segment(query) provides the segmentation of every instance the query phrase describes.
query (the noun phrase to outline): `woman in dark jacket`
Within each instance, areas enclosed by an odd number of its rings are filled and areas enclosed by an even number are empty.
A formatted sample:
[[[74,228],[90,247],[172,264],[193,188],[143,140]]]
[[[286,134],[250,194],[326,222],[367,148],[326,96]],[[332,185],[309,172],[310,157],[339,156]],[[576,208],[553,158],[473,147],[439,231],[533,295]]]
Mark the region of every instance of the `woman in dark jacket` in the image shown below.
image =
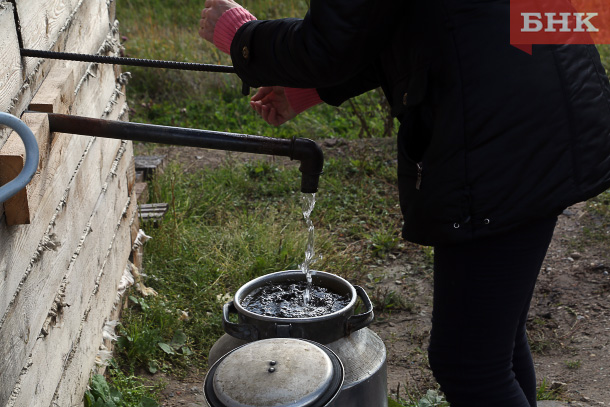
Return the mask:
[[[200,35],[230,54],[237,73],[248,86],[262,87],[250,103],[271,124],[278,125],[320,101],[334,105],[381,85],[395,115],[401,124],[398,136],[398,177],[401,207],[404,217],[403,235],[407,240],[435,247],[435,285],[433,321],[429,351],[430,366],[452,407],[536,407],[536,379],[524,327],[535,282],[553,233],[557,216],[569,205],[593,197],[610,187],[610,86],[594,45],[535,45],[531,56],[510,45],[510,1],[442,0],[414,1],[312,0],[306,18],[259,21],[231,0],[207,0],[200,24]]]

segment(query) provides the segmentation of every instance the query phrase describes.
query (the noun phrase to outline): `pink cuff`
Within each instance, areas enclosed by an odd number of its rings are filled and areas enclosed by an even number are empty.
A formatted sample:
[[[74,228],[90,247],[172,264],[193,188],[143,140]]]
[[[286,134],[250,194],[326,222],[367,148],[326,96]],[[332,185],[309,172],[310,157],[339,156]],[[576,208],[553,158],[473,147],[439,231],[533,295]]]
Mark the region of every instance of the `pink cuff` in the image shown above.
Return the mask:
[[[254,16],[245,9],[241,7],[237,7],[228,10],[221,15],[216,24],[213,39],[215,46],[221,51],[229,54],[231,44],[237,30],[246,22],[256,20]],[[285,94],[293,110],[298,114],[309,108],[322,102],[316,90],[310,89],[285,88]]]
[[[241,7],[237,7],[228,10],[221,15],[216,24],[213,37],[213,41],[215,45],[219,50],[228,54],[230,53],[230,46],[237,30],[245,23],[257,19],[245,9]]]
[[[285,88],[285,95],[290,105],[294,111],[298,114],[309,108],[318,104],[322,102],[316,89]]]

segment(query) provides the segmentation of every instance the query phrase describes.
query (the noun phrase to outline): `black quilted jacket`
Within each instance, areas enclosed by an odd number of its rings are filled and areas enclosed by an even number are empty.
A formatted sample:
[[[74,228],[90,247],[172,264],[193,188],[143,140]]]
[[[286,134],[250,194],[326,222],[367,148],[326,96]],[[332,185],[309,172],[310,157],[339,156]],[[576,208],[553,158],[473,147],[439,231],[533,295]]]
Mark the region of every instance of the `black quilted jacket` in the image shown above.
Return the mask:
[[[400,0],[311,0],[311,8],[305,18],[249,22],[239,29],[231,46],[232,60],[239,75],[249,86],[278,85],[297,87],[315,87],[325,102],[337,105],[349,98],[378,86],[382,87],[401,125],[398,137],[398,164],[400,199],[404,218],[403,237],[418,243],[432,245],[460,242],[501,233],[531,220],[560,213],[565,207],[596,195],[610,187],[610,86],[595,47],[584,45],[555,45],[535,46],[531,56],[509,45],[509,1],[443,0],[410,1]]]

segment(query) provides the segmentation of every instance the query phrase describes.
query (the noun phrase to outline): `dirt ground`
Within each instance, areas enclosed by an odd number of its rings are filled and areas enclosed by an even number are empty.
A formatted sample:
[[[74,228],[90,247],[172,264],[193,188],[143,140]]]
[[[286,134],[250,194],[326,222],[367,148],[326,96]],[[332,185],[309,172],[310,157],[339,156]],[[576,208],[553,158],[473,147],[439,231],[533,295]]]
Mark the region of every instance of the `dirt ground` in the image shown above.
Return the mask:
[[[540,274],[528,321],[528,328],[539,381],[545,379],[548,385],[557,388],[567,406],[610,406],[610,249],[602,243],[582,244],[588,226],[595,228],[595,218],[585,210],[584,203],[567,209],[560,217],[553,240]],[[402,302],[402,309],[380,311],[371,327],[385,342],[388,353],[388,386],[390,392],[405,394],[405,388],[425,390],[437,387],[427,364],[426,348],[429,335],[432,297],[432,273],[430,259],[422,249],[406,244],[398,251],[390,255],[386,262],[373,269],[373,277],[366,287],[370,296],[377,296],[379,301],[392,295]],[[181,381],[167,376],[162,378],[168,384],[163,393],[163,406],[172,407],[178,406],[197,407],[205,405],[201,388],[205,372],[199,372]],[[166,147],[145,151],[140,147],[135,154],[167,154],[169,159],[182,162],[192,169],[214,166],[235,158],[235,153]],[[337,142],[331,141],[327,147],[335,148]]]
[[[582,203],[566,210],[560,217],[551,246],[545,259],[537,285],[528,320],[528,330],[539,382],[545,379],[548,385],[557,388],[562,399],[570,402],[569,406],[610,406],[610,275],[610,249],[601,245],[582,246],[577,243],[583,239],[584,223],[590,221]],[[390,391],[395,392],[399,384],[404,390],[404,386],[423,389],[434,388],[435,383],[427,366],[426,350],[430,327],[432,288],[431,269],[421,266],[423,260],[406,252],[380,271],[384,278],[380,286],[401,293],[413,303],[413,310],[380,314],[372,328],[383,338],[388,350],[389,371],[388,380]]]

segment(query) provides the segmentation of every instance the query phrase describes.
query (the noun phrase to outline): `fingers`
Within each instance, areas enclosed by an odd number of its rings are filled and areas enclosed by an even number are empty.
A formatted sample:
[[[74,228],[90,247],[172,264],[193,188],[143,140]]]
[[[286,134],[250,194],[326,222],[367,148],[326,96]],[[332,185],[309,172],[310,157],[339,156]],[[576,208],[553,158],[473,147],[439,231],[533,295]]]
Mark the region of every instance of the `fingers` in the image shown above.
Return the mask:
[[[214,34],[215,26],[218,19],[217,10],[207,7],[202,10],[201,14],[201,18],[199,21],[199,28],[198,32],[199,36],[212,43]],[[206,0],[206,6],[208,3]]]
[[[279,119],[277,112],[275,108],[270,108],[269,111],[266,122],[276,127],[283,123]]]
[[[250,106],[260,115],[262,116],[262,104],[259,102],[250,102]]]
[[[207,40],[206,25],[207,14],[209,10],[210,9],[204,8],[201,12],[201,17],[199,21],[199,28],[198,32],[199,36]]]
[[[269,121],[269,115],[270,107],[265,105],[262,105],[261,115],[264,121],[265,121],[270,124]]]
[[[216,24],[218,20],[222,15],[223,13],[232,8],[236,7],[240,7],[239,4],[231,0],[205,0],[204,8],[201,12],[201,18],[199,24],[200,28],[199,31],[199,35],[203,38],[213,43],[213,36]]]
[[[250,102],[251,107],[258,113],[265,122],[274,126],[278,126],[285,122],[285,121],[275,108],[271,106],[263,104],[258,101],[254,102]]]
[[[213,25],[209,22],[205,20],[200,20],[200,27],[198,31],[199,36],[210,42],[213,42],[213,37],[215,26],[216,25]]]
[[[261,87],[253,97],[252,95],[251,101],[261,101],[268,95],[273,92],[273,88],[271,87]]]

